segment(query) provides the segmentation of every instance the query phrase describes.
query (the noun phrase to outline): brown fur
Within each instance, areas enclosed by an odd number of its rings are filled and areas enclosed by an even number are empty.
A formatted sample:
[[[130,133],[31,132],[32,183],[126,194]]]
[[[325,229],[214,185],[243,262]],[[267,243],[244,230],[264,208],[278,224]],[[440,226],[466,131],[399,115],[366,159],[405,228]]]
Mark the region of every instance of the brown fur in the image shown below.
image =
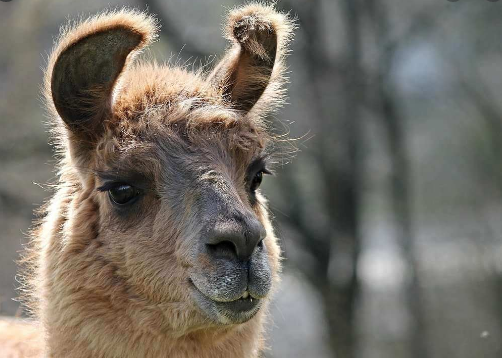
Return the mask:
[[[264,346],[263,329],[270,293],[254,293],[262,300],[258,311],[240,322],[232,322],[223,316],[202,310],[195,302],[189,286],[189,278],[206,284],[219,268],[214,258],[195,249],[204,235],[205,225],[223,216],[233,226],[232,215],[256,219],[265,229],[266,266],[270,268],[273,289],[279,279],[280,251],[268,217],[265,200],[258,191],[256,198],[250,197],[246,184],[249,167],[252,161],[265,153],[271,142],[264,119],[270,111],[282,103],[286,46],[291,35],[292,23],[270,6],[252,4],[230,12],[225,32],[232,45],[212,73],[189,73],[184,69],[140,61],[132,63],[133,57],[156,37],[156,21],[143,13],[129,10],[105,13],[65,28],[50,58],[45,79],[45,95],[53,123],[54,140],[60,153],[59,184],[40,224],[34,231],[31,252],[27,259],[30,272],[27,276],[28,304],[41,323],[40,335],[44,337],[44,352],[47,357],[170,357],[174,358],[257,357]],[[144,189],[144,194],[131,210],[122,212],[114,208],[105,192],[98,190],[110,176],[136,183]],[[102,72],[92,74],[94,52],[101,62]],[[231,288],[222,299],[232,300],[240,294]],[[102,46],[109,46],[115,53],[105,53]]]

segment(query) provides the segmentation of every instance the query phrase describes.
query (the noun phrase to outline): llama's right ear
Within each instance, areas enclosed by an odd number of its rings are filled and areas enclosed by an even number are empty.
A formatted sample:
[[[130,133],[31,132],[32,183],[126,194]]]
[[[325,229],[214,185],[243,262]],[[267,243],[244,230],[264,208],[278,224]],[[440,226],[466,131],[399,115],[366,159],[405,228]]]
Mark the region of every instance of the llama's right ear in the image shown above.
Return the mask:
[[[111,114],[113,91],[118,79],[132,56],[153,40],[156,30],[155,20],[139,11],[124,10],[96,16],[68,29],[64,30],[51,56],[45,80],[45,92],[49,106],[56,110],[68,129],[73,134],[72,138],[87,141],[95,139],[102,133],[104,120]]]

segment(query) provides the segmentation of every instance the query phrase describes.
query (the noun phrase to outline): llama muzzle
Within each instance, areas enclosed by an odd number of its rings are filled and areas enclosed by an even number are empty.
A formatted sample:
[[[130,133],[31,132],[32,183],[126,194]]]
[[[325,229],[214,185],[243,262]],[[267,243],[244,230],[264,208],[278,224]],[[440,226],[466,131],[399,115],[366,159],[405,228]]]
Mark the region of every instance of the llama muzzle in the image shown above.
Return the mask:
[[[249,320],[257,313],[261,305],[261,301],[266,298],[271,288],[272,276],[268,260],[266,241],[266,232],[262,225],[252,213],[217,222],[198,248],[198,262],[190,276],[190,281],[195,300],[199,307],[211,318],[221,323],[239,323]]]

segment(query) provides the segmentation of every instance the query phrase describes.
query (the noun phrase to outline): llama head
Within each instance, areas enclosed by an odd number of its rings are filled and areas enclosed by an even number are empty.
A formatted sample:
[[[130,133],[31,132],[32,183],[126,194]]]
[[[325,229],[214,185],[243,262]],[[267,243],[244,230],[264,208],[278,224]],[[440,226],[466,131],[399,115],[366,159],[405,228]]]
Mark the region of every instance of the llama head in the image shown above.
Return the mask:
[[[64,31],[50,59],[45,87],[48,106],[55,116],[56,141],[63,150],[62,177],[73,186],[72,213],[64,235],[64,247],[72,256],[85,255],[85,260],[96,258],[115,267],[109,272],[85,272],[88,277],[80,289],[106,289],[107,285],[122,282],[115,294],[141,308],[161,307],[171,327],[188,331],[204,326],[236,324],[251,320],[266,303],[280,270],[279,249],[267,215],[266,204],[258,188],[267,169],[267,155],[271,142],[263,117],[282,101],[283,62],[292,25],[287,17],[264,5],[250,5],[230,12],[225,32],[232,45],[211,73],[188,72],[184,69],[140,61],[133,63],[133,57],[155,38],[156,22],[143,13],[127,10],[97,16]]]

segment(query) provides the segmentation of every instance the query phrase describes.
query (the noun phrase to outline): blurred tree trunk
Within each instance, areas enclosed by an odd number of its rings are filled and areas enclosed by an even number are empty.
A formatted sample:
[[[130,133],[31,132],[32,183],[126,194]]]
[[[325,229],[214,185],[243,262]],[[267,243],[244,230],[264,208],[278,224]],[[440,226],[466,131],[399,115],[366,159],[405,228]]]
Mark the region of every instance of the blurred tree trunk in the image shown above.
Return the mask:
[[[347,57],[341,61],[343,69],[336,68],[334,61],[330,61],[327,51],[328,45],[322,40],[327,39],[322,27],[325,19],[321,0],[315,0],[302,8],[298,7],[300,27],[306,37],[304,67],[308,75],[313,102],[311,106],[316,122],[318,133],[315,138],[315,159],[319,164],[321,186],[327,188],[322,197],[316,199],[322,203],[323,209],[331,219],[329,225],[321,231],[305,221],[301,203],[289,205],[287,213],[288,224],[300,234],[302,247],[311,253],[316,259],[315,267],[299,266],[322,295],[329,332],[329,344],[334,356],[338,358],[352,358],[356,356],[356,308],[359,292],[359,283],[357,273],[357,264],[361,248],[360,221],[360,201],[362,177],[361,142],[362,144],[361,109],[364,83],[361,77],[361,40],[359,3],[349,0],[339,0],[345,18],[346,50]],[[290,193],[301,192],[302,188],[294,180],[288,179],[286,185],[281,186],[288,198],[292,199]],[[341,84],[327,81],[335,72],[341,79]],[[343,98],[342,102],[326,94],[334,95],[338,92]],[[294,174],[286,167],[284,171],[291,174],[286,177],[294,178]],[[336,91],[343,86],[343,91]]]
[[[382,115],[387,133],[388,145],[392,168],[391,177],[391,199],[397,234],[403,256],[408,266],[408,281],[404,288],[406,304],[411,317],[412,323],[410,339],[410,346],[411,356],[415,358],[423,358],[428,357],[427,352],[425,324],[425,315],[419,277],[419,266],[414,245],[414,238],[410,211],[411,207],[410,196],[410,176],[405,132],[403,128],[403,120],[398,113],[393,98],[385,91],[381,91]]]
[[[345,163],[331,162],[331,169],[327,173],[332,182],[330,187],[331,196],[326,204],[335,221],[337,235],[331,238],[332,255],[328,273],[334,268],[347,271],[340,279],[334,279],[332,274],[328,275],[330,290],[325,296],[333,350],[337,358],[354,358],[357,353],[357,329],[356,314],[359,292],[359,284],[357,272],[357,266],[361,248],[361,231],[360,209],[362,190],[362,123],[361,108],[365,91],[361,65],[361,37],[360,2],[356,0],[340,0],[340,5],[343,16],[345,34],[346,58],[344,62],[345,70],[342,75],[342,81],[344,85],[344,97],[341,122],[346,131],[336,139],[343,142],[346,149]],[[334,159],[331,149],[326,148],[326,154]],[[337,260],[347,263],[341,267]]]
[[[388,29],[387,11],[384,1],[372,0],[367,2],[367,9],[370,19],[373,23],[374,32],[380,52],[374,93],[377,101],[376,105],[381,117],[388,147],[388,153],[391,163],[390,183],[391,187],[391,201],[398,243],[400,244],[402,254],[408,265],[408,281],[404,288],[405,302],[412,320],[409,339],[411,356],[415,358],[423,358],[428,357],[424,319],[425,313],[419,279],[419,266],[415,248],[412,221],[410,193],[410,175],[408,149],[408,142],[405,127],[405,120],[399,111],[397,93],[390,78],[392,64],[397,46],[388,46],[391,42]]]

